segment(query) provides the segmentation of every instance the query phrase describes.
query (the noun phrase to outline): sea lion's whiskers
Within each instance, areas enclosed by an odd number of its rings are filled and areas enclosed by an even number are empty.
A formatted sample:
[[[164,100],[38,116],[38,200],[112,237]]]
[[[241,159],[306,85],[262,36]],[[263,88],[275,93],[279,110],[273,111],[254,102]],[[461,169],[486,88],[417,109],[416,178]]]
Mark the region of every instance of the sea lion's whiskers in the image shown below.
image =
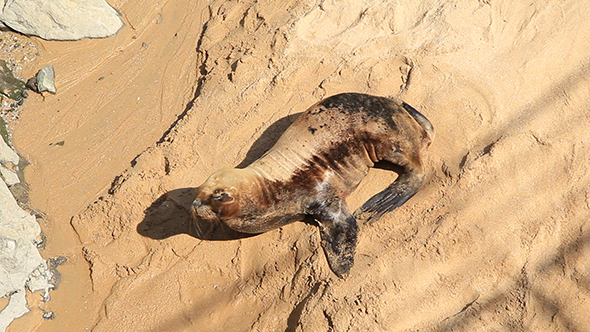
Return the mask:
[[[194,218],[190,220],[193,221],[188,225],[190,225],[194,226],[195,230],[195,235],[196,233],[197,237],[202,238],[203,234],[203,232],[199,224],[199,221]],[[190,229],[189,230],[190,232]]]

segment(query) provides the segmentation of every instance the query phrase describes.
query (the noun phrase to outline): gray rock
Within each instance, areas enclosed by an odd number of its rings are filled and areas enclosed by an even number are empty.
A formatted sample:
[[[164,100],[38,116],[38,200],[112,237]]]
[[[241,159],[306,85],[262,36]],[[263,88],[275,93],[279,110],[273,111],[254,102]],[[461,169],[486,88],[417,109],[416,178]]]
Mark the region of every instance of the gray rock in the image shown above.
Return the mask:
[[[13,320],[22,316],[30,311],[27,307],[26,296],[26,292],[23,287],[23,290],[19,290],[12,294],[11,294],[9,303],[0,313],[0,331],[5,331],[8,326]]]
[[[20,182],[17,173],[4,166],[0,164],[0,180],[4,180],[4,181],[9,187],[14,185]]]
[[[55,72],[53,66],[47,66],[40,69],[36,76],[32,78],[27,81],[26,86],[32,90],[41,93],[47,91],[54,94],[56,93],[55,80]]]
[[[0,21],[12,29],[27,35],[33,35],[50,40],[76,40],[86,38],[102,38],[114,35],[123,25],[119,13],[104,0],[0,0]]]
[[[4,181],[0,180],[0,297],[10,296],[9,304],[0,311],[0,331],[4,331],[11,322],[29,311],[26,305],[25,287],[32,291],[44,291],[43,298],[49,299],[49,290],[54,289],[53,277],[47,263],[41,256],[36,245],[41,241],[40,235],[41,231],[35,217],[19,207]],[[6,159],[15,160],[15,156],[9,152]],[[4,142],[0,140],[0,145]]]
[[[19,179],[17,174],[11,169],[7,167],[10,163],[13,169],[18,165],[19,161],[19,157],[15,151],[0,137],[0,181],[3,180],[9,186],[19,183]]]
[[[8,162],[12,163],[13,165],[17,165],[19,162],[19,157],[17,153],[2,139],[0,139],[0,164],[4,164]]]

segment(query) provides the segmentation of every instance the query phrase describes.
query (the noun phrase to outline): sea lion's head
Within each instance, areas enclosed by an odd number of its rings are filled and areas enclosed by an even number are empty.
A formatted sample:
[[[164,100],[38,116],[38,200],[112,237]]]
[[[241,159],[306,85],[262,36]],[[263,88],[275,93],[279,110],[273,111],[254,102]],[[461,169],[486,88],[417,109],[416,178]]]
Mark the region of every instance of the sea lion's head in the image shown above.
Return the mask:
[[[193,217],[198,221],[215,223],[237,217],[240,213],[240,189],[244,183],[245,179],[240,169],[221,169],[212,174],[202,185],[197,188],[197,194],[192,206]]]

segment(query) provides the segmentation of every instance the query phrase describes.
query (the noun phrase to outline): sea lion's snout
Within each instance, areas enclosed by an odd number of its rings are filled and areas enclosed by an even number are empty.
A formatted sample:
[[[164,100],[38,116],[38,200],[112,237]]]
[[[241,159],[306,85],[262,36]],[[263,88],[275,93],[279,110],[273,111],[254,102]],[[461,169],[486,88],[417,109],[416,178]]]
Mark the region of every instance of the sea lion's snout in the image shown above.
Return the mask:
[[[217,215],[210,209],[212,208],[198,199],[195,199],[192,204],[193,217],[196,221],[207,222],[213,222],[218,220]]]
[[[202,204],[202,203],[199,199],[195,199],[192,204],[192,205],[194,209],[198,209]]]
[[[192,223],[196,229],[196,235],[201,238],[208,238],[218,225],[219,221],[216,215],[207,204],[204,204],[200,199],[195,199],[192,203],[191,207],[192,217]]]

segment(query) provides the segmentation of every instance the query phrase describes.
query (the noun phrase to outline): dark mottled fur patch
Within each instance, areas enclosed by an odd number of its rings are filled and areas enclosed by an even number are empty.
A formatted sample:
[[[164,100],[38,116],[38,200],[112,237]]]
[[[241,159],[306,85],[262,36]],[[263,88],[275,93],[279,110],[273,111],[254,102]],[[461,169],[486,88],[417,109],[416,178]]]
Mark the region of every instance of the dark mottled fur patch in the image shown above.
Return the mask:
[[[381,119],[385,121],[391,130],[397,130],[397,124],[392,120],[392,115],[401,111],[396,106],[393,101],[387,98],[355,93],[347,93],[343,94],[340,94],[327,98],[320,103],[315,113],[311,112],[310,114],[317,114],[321,113],[323,108],[338,108],[342,114],[356,114],[360,113],[365,114],[371,118]]]
[[[348,142],[341,142],[327,151],[322,152],[318,155],[312,156],[301,168],[294,172],[289,181],[266,181],[266,186],[267,190],[264,191],[265,200],[270,204],[273,202],[280,201],[281,193],[291,193],[295,192],[295,195],[302,193],[310,194],[318,183],[322,182],[327,171],[332,170],[339,172],[349,166],[349,160],[347,160],[351,155],[359,153],[362,142]],[[325,197],[330,197],[327,191]]]
[[[343,114],[346,118],[357,119],[364,122],[375,122],[380,123],[387,127],[382,135],[365,131],[354,125],[342,132],[340,137],[343,141],[329,142],[330,149],[319,151],[311,157],[293,173],[290,179],[286,181],[265,181],[263,197],[264,205],[270,206],[275,202],[290,200],[302,195],[306,196],[315,195],[317,184],[323,182],[327,171],[333,171],[341,175],[352,167],[351,163],[357,163],[350,156],[363,154],[365,150],[371,149],[373,162],[380,160],[386,156],[379,155],[380,151],[399,150],[397,143],[390,142],[389,135],[397,130],[398,126],[394,120],[396,113],[418,112],[409,105],[404,103],[401,107],[391,100],[386,98],[354,93],[347,93],[333,96],[324,100],[310,110],[309,115],[316,115],[326,112],[335,112]],[[389,211],[388,206],[394,208],[400,205],[410,195],[400,182],[396,185],[377,195],[363,205],[363,212],[384,212]],[[324,134],[321,130],[330,130],[325,122],[320,125],[308,126],[307,130],[314,135]],[[336,195],[336,188],[330,189],[330,185],[326,184],[321,193],[322,199],[327,199],[332,195]],[[392,191],[397,191],[404,199],[391,197]],[[373,211],[376,206],[378,211]]]
[[[322,181],[325,173],[330,169],[335,171],[339,171],[344,167],[346,167],[347,160],[353,153],[357,153],[358,148],[358,144],[351,142],[342,142],[327,151],[322,152],[318,155],[314,155],[306,164],[303,168],[295,171],[291,179],[285,184],[289,189],[289,187],[307,190],[312,188],[318,183]]]

